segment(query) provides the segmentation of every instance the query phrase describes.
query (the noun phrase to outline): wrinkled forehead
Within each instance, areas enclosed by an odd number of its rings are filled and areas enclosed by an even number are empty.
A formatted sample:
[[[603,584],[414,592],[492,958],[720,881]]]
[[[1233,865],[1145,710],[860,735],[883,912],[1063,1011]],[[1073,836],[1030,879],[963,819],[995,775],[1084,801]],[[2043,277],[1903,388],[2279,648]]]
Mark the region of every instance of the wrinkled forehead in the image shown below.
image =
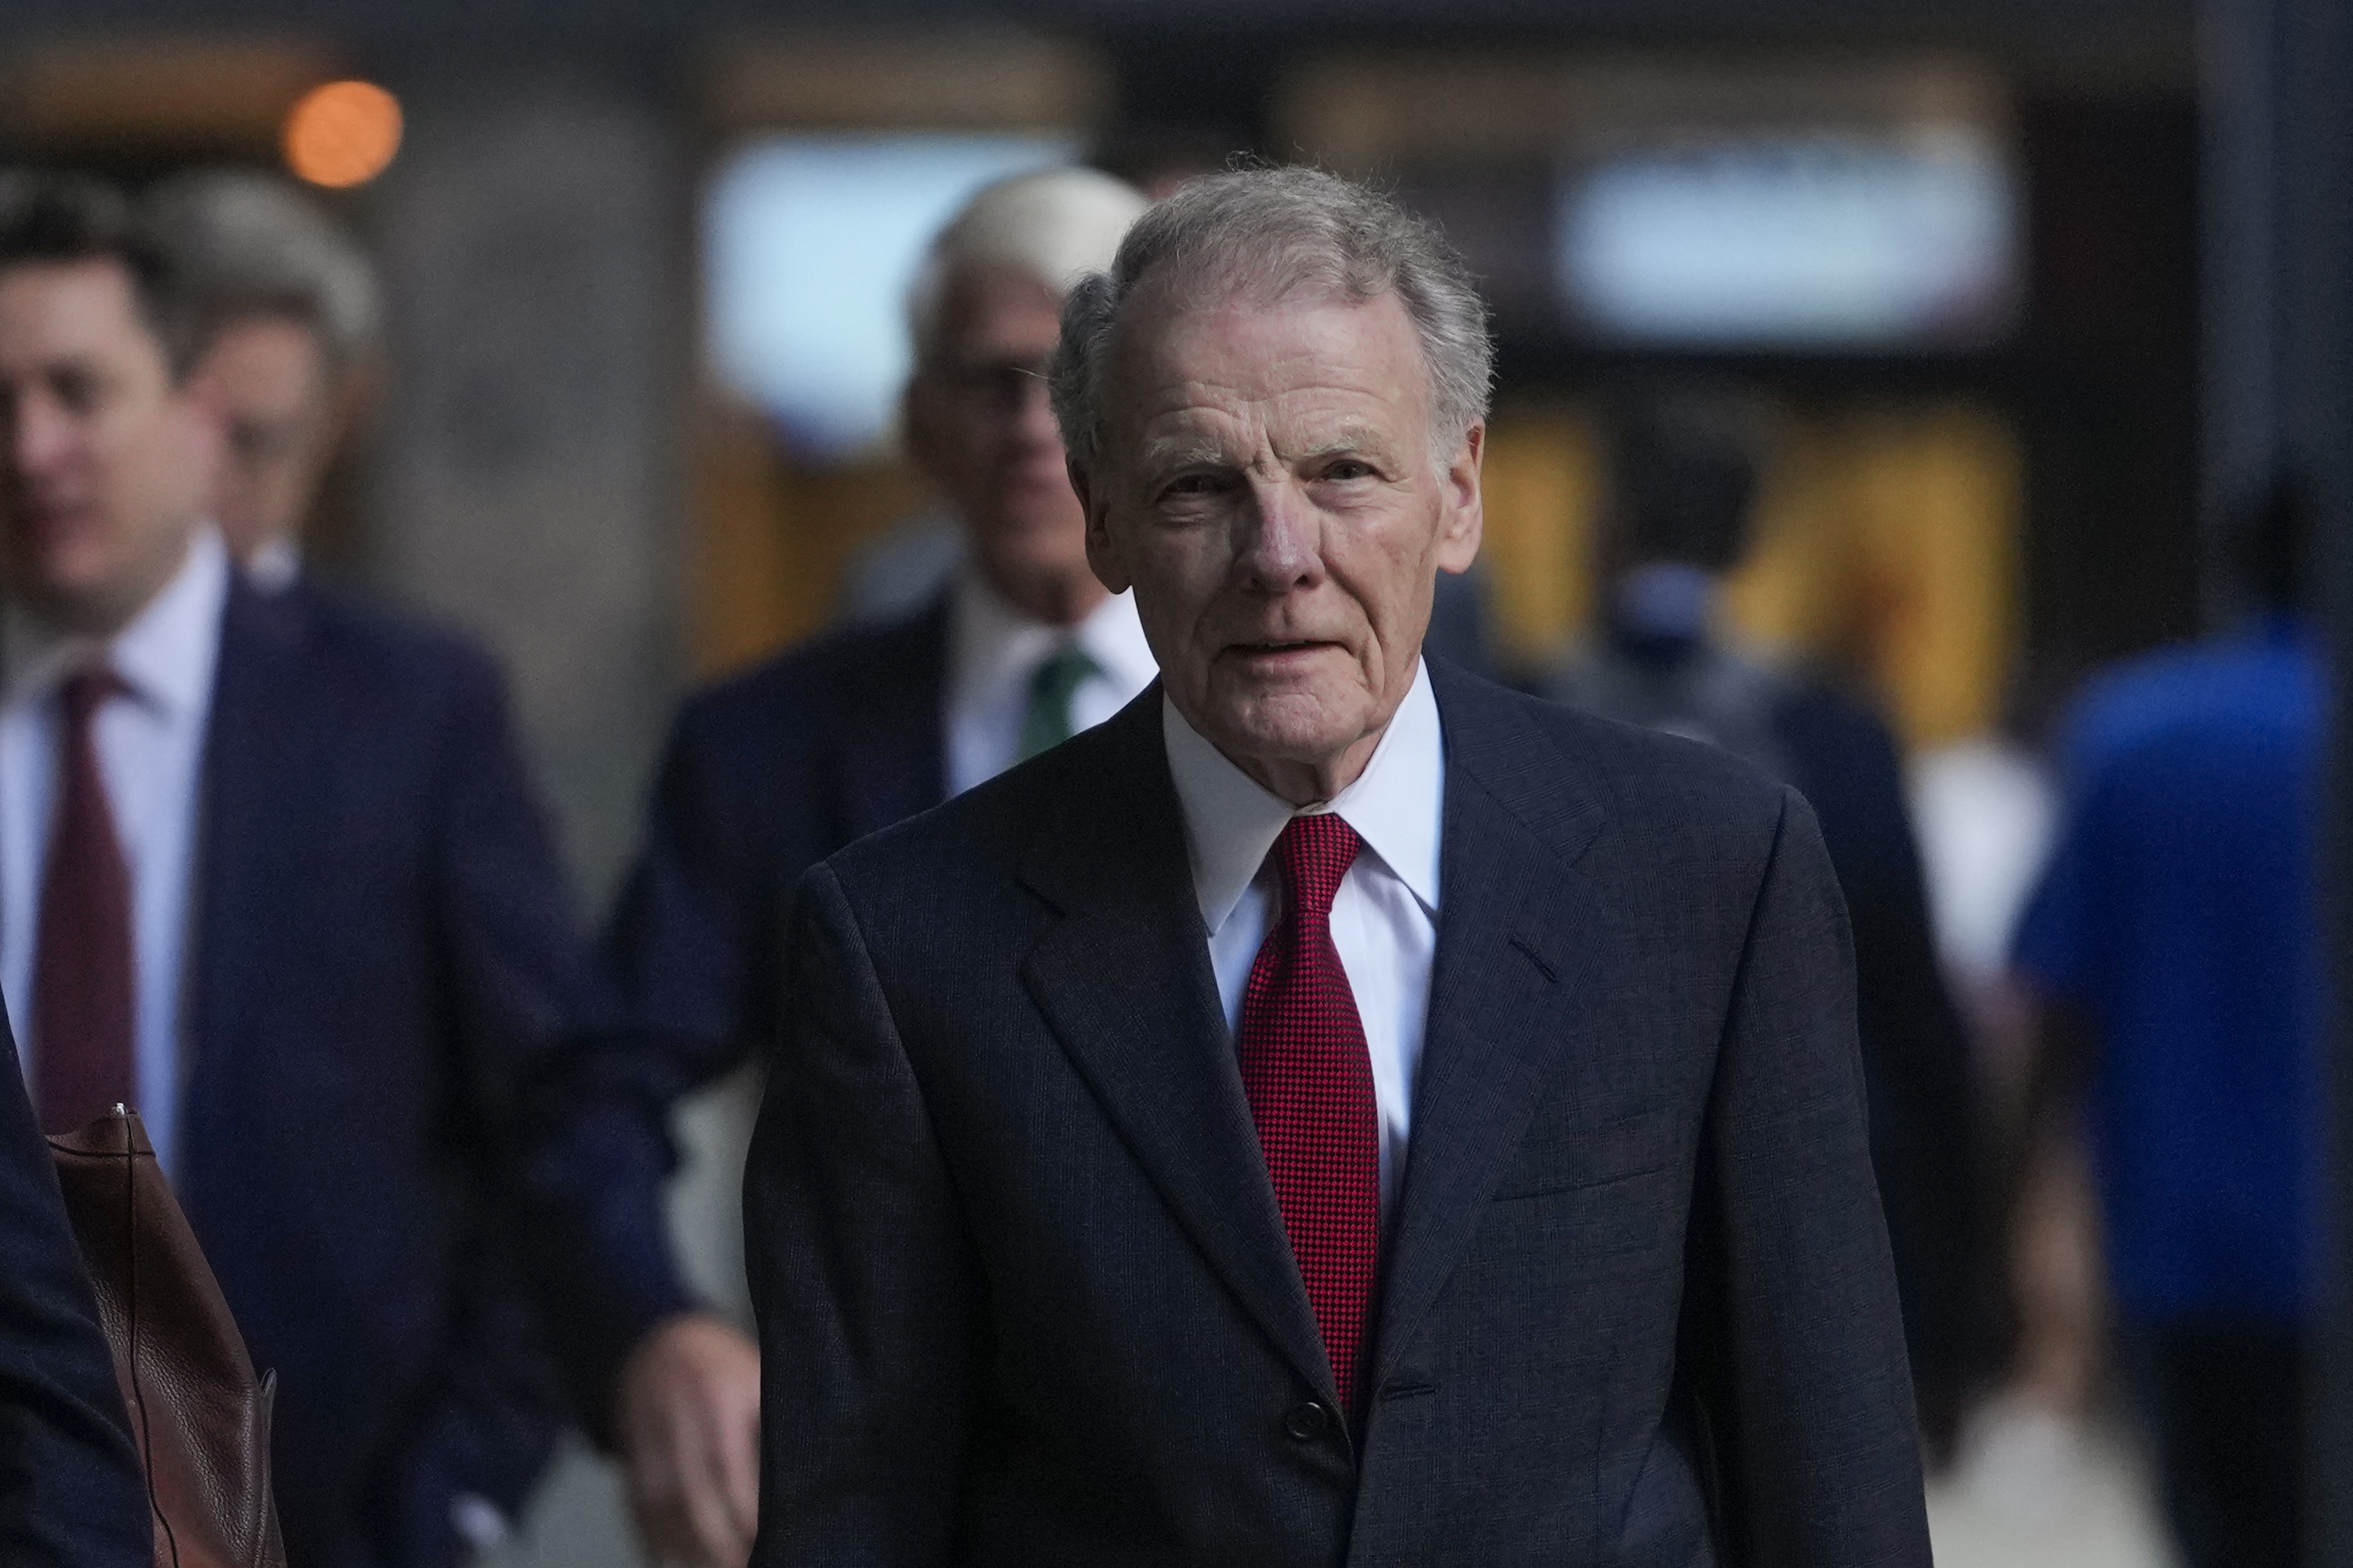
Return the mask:
[[[1315,279],[1238,272],[1222,279],[1145,279],[1124,303],[1106,346],[1103,429],[1113,458],[1134,454],[1145,426],[1169,416],[1170,379],[1203,371],[1204,344],[1214,344],[1215,382],[1236,392],[1261,394],[1320,381],[1327,374],[1361,384],[1375,363],[1399,412],[1419,425],[1430,416],[1433,389],[1420,342],[1400,297],[1391,290],[1367,296]],[[1301,331],[1299,323],[1321,317],[1324,331]]]

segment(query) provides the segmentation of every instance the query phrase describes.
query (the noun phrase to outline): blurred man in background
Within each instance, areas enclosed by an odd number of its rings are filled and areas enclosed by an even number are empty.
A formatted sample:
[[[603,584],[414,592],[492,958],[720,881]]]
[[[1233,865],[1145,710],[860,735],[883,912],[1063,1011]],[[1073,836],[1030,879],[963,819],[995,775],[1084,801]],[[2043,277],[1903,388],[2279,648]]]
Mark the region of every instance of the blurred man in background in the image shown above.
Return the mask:
[[[205,319],[206,394],[225,424],[226,440],[212,509],[214,520],[251,581],[268,590],[285,586],[301,573],[301,537],[329,468],[367,409],[380,350],[381,304],[375,271],[359,246],[312,201],[279,178],[247,171],[210,170],[175,176],[150,191],[143,201],[151,226],[173,257],[185,293]]]
[[[1078,276],[1106,265],[1144,199],[1093,171],[1067,169],[1014,177],[980,192],[934,241],[910,302],[915,367],[904,403],[908,447],[958,517],[966,547],[950,584],[911,616],[834,632],[693,698],[678,720],[657,784],[645,845],[609,931],[608,954],[631,1010],[631,1035],[599,1052],[587,1103],[550,1108],[545,1124],[571,1130],[534,1163],[551,1204],[541,1268],[568,1310],[554,1326],[585,1402],[629,1459],[631,1498],[648,1546],[663,1561],[740,1564],[756,1527],[759,1363],[749,1340],[696,1301],[681,1281],[667,1242],[659,1189],[675,1159],[665,1121],[675,1100],[765,1052],[781,1016],[781,939],[787,896],[804,868],[853,840],[921,811],[1110,716],[1151,681],[1155,668],[1129,597],[1109,595],[1092,574],[1043,379],[1064,291]],[[617,1255],[635,1264],[618,1292],[594,1260]]]
[[[2327,742],[2325,677],[2316,637],[2306,619],[2310,501],[2292,480],[2263,495],[2239,527],[2253,615],[2228,637],[2133,661],[2094,681],[2068,719],[2060,752],[2066,807],[2059,847],[2015,939],[2016,970],[2040,1004],[2041,1047],[2029,1128],[2049,1149],[2061,1119],[2085,1110],[2123,1373],[2152,1430],[2169,1520],[2189,1568],[2282,1568],[2302,1562],[2304,1404],[2318,1289],[2316,1266],[2327,991],[2316,852]]]
[[[68,175],[15,174],[0,186],[0,547],[9,591],[0,612],[0,988],[25,1026],[25,1068],[47,1126],[76,1127],[118,1100],[137,1106],[259,1364],[277,1369],[276,1485],[290,1560],[298,1568],[452,1564],[497,1531],[543,1467],[556,1424],[550,1370],[517,1286],[501,1211],[501,1129],[538,1056],[592,1025],[602,995],[577,941],[569,896],[513,754],[498,675],[473,649],[304,584],[265,595],[243,579],[211,514],[227,429],[201,363],[210,339],[171,252],[110,187]]]
[[[1546,695],[1592,712],[1711,742],[1799,788],[1816,812],[1853,922],[1860,1038],[1870,1108],[1872,1152],[1892,1246],[1922,1422],[1936,1456],[1949,1453],[1966,1394],[1999,1370],[2000,1263],[1982,1110],[1965,1038],[1936,957],[1898,755],[1888,730],[1868,708],[1820,678],[1766,665],[1722,645],[1713,625],[1722,581],[1747,554],[1757,472],[1749,436],[1730,406],[1701,397],[1649,397],[1630,401],[1616,427],[1613,482],[1600,541],[1601,634],[1554,673]]]

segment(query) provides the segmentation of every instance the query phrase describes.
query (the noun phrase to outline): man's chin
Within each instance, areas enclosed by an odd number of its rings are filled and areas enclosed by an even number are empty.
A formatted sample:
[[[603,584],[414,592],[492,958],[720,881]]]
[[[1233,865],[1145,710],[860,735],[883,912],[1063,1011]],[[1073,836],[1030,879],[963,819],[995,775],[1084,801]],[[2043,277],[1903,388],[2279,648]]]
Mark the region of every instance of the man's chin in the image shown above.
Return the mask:
[[[1229,753],[1272,763],[1316,765],[1336,756],[1365,736],[1368,721],[1361,697],[1349,700],[1311,689],[1262,695],[1243,700],[1213,703],[1214,711],[1203,734]]]

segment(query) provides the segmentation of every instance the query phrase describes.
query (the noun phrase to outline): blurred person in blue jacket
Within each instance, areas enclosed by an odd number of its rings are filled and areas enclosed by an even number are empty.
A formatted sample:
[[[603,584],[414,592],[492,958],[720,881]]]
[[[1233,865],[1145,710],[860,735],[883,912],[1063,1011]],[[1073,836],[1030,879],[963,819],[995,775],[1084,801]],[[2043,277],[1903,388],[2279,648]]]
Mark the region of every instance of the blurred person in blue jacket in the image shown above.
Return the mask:
[[[1949,1457],[1966,1402],[2000,1370],[2002,1288],[1984,1108],[1965,1036],[1936,953],[1900,759],[1890,731],[1865,701],[1816,672],[1767,662],[1728,643],[1713,624],[1723,580],[1747,554],[1757,476],[1752,437],[1736,406],[1716,396],[1657,395],[1629,397],[1614,421],[1611,485],[1599,538],[1601,629],[1555,669],[1544,695],[1600,715],[1707,742],[1798,788],[1814,808],[1852,921],[1859,1031],[1870,1116],[1872,1156],[1892,1247],[1919,1412],[1932,1457]]]
[[[2237,528],[2252,613],[2226,636],[2128,661],[2093,680],[2065,722],[2060,757],[2065,807],[2060,843],[2016,934],[2013,964],[2038,1005],[2040,1046],[2030,1126],[2043,1135],[2080,1109],[2095,1178],[2122,1371],[2154,1438],[2168,1518],[2189,1568],[2282,1568],[2301,1562],[2303,1428],[2314,1320],[2326,992],[2316,853],[2327,731],[2324,670],[2306,608],[2309,500],[2292,478],[2271,486]]]
[[[607,933],[607,957],[630,1014],[627,1036],[601,1042],[593,1073],[566,1073],[546,1109],[533,1188],[546,1206],[533,1233],[552,1298],[569,1304],[550,1324],[591,1421],[630,1458],[630,1496],[643,1538],[659,1561],[735,1566],[747,1558],[756,1522],[760,1364],[752,1342],[687,1289],[671,1254],[659,1198],[675,1157],[665,1122],[678,1099],[765,1055],[780,1023],[784,916],[799,873],[849,842],[923,811],[1116,712],[1157,673],[1129,595],[1109,595],[1093,575],[1043,376],[1070,283],[1108,263],[1145,199],[1107,174],[1066,167],[1009,178],[981,190],[934,240],[909,303],[915,362],[903,412],[909,454],[937,487],[962,535],[953,571],[911,612],[838,628],[693,696],[680,713],[659,770],[640,857]]]
[[[0,182],[0,542],[7,573],[0,639],[0,989],[23,1024],[24,1071],[44,1123],[70,1129],[119,1100],[137,1107],[259,1363],[279,1372],[274,1478],[290,1561],[300,1568],[452,1565],[497,1531],[543,1468],[559,1419],[555,1380],[523,1298],[507,1227],[502,1130],[537,1059],[593,1022],[605,996],[578,939],[571,900],[514,752],[499,674],[472,647],[301,582],[265,594],[239,571],[212,512],[227,424],[204,360],[213,322],[158,227],[105,184],[69,174],[16,174]]]

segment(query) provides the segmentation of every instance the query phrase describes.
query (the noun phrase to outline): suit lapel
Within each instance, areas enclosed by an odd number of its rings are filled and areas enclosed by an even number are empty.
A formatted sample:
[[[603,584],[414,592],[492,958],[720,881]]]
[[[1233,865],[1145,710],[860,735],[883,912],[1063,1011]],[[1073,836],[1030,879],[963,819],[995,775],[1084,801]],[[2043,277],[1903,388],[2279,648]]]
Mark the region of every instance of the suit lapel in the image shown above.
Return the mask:
[[[1082,746],[1095,753],[1071,771],[1075,782],[1023,858],[1022,879],[1061,913],[1026,959],[1023,982],[1073,1062],[1188,1236],[1303,1379],[1335,1398],[1327,1358],[1286,1238],[1216,990],[1196,900],[1180,814],[1160,737],[1160,690],[1156,682]]]
[[[207,1090],[235,1068],[223,1059],[237,1045],[226,1022],[237,1013],[235,988],[259,968],[245,926],[257,900],[283,895],[270,877],[255,877],[256,859],[266,846],[284,842],[288,787],[305,777],[310,763],[290,748],[311,730],[294,677],[301,668],[302,606],[308,589],[300,583],[272,595],[258,594],[240,574],[233,576],[224,608],[212,702],[207,718],[189,901],[191,928],[183,987],[183,1165],[191,1186],[200,1184],[214,1152],[207,1133],[210,1110]]]
[[[946,678],[947,601],[944,595],[927,611],[892,633],[874,661],[873,679],[862,683],[842,733],[834,787],[841,805],[845,844],[938,805],[946,796],[943,708]]]
[[[1562,1050],[1578,1050],[1590,1014],[1581,1005],[1586,966],[1605,928],[1602,900],[1573,864],[1600,828],[1600,795],[1512,699],[1436,663],[1432,664],[1448,752],[1441,852],[1440,926],[1422,1058],[1416,1088],[1408,1166],[1391,1236],[1376,1345],[1375,1387],[1387,1376],[1466,1248],[1479,1214],[1514,1154],[1537,1107],[1545,1068]]]

